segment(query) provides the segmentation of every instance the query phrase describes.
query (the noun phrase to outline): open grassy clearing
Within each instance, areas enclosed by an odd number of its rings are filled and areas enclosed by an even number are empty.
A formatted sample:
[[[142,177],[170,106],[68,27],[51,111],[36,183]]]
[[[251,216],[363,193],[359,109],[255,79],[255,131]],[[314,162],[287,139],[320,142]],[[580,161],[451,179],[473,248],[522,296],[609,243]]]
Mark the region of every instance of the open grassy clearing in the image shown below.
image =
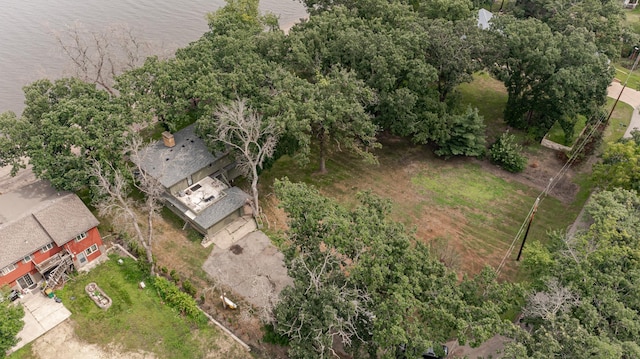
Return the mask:
[[[606,144],[615,142],[622,138],[630,122],[634,110],[632,106],[620,101],[619,100],[612,114],[609,124],[604,135],[603,144],[606,148]],[[608,98],[606,108],[610,110],[615,102],[614,98]]]
[[[65,285],[64,289],[57,293],[72,313],[72,318],[76,324],[76,334],[81,340],[105,347],[114,346],[124,351],[140,351],[152,352],[161,358],[188,358],[203,357],[217,349],[216,344],[222,335],[217,329],[207,324],[199,325],[186,319],[164,304],[148,279],[140,270],[134,261],[125,257],[123,265],[119,265],[113,258],[88,273],[79,275]],[[97,307],[84,291],[84,286],[90,282],[96,282],[113,300],[112,306],[106,311]],[[137,288],[137,284],[143,280],[148,284],[144,291]],[[229,353],[231,357],[243,358],[245,355],[239,347],[238,355]]]
[[[640,34],[640,7],[636,7],[636,9],[630,10],[632,9],[627,9],[623,10],[625,14],[626,21],[625,22],[634,32]]]
[[[473,108],[477,108],[480,115],[484,117],[486,127],[487,139],[487,143],[492,143],[508,128],[504,121],[504,108],[507,102],[507,94],[506,89],[502,83],[494,79],[486,72],[475,73],[473,82],[459,85],[457,89],[461,95],[462,99],[462,103],[467,104]]]
[[[527,215],[536,198],[549,179],[562,164],[555,161],[554,152],[533,144],[526,149],[531,156],[530,162],[551,167],[544,173],[528,167],[523,174],[516,175],[508,174],[481,160],[462,158],[456,158],[446,161],[436,157],[427,146],[416,146],[401,138],[383,135],[379,138],[384,148],[376,151],[380,165],[367,165],[357,158],[341,153],[334,153],[327,163],[329,174],[317,175],[317,158],[313,157],[308,165],[300,166],[287,156],[279,159],[274,166],[261,175],[262,199],[272,228],[284,229],[284,215],[274,208],[272,185],[274,179],[287,176],[293,181],[300,181],[316,186],[322,193],[347,205],[353,205],[357,191],[369,190],[393,202],[391,218],[414,230],[418,240],[437,244],[436,255],[447,254],[449,264],[465,273],[476,273],[486,264],[498,266]],[[507,97],[503,84],[480,72],[471,84],[464,84],[459,87],[463,102],[477,108],[485,118],[489,143],[507,128],[503,121],[503,111]],[[565,230],[574,221],[589,193],[590,181],[577,175],[575,180],[582,186],[560,200],[551,196],[544,199],[538,211],[528,239],[546,241],[548,230]],[[516,249],[503,272],[506,277],[517,278]],[[577,199],[572,202],[566,198],[573,196]],[[537,176],[540,181],[536,182],[530,179]],[[571,186],[578,187],[567,180]]]
[[[580,134],[585,127],[586,123],[586,119],[583,115],[579,115],[574,128],[574,132],[572,137],[568,139],[566,137],[564,131],[561,126],[557,121],[549,131],[547,137],[549,140],[569,147],[573,146],[574,142],[578,139]]]
[[[616,70],[615,74],[615,78],[622,84],[626,83],[629,88],[636,90],[640,90],[640,74],[637,69],[633,71],[629,77],[629,75],[632,64],[630,60],[629,61],[623,60],[623,63],[618,63],[614,64]]]
[[[314,185],[326,195],[348,205],[353,205],[357,191],[368,190],[393,201],[391,218],[415,230],[417,239],[428,243],[437,239],[439,246],[444,243],[447,251],[454,250],[456,259],[451,264],[466,273],[476,273],[486,264],[497,267],[540,191],[512,180],[503,178],[486,170],[483,162],[471,159],[457,159],[446,161],[434,157],[431,151],[422,146],[415,146],[402,139],[387,137],[382,139],[383,149],[377,152],[380,164],[376,166],[367,165],[357,158],[341,154],[334,155],[328,163],[329,174],[320,176],[313,173],[317,167],[315,162],[299,168],[289,157],[282,158],[261,178],[264,198],[271,198],[273,179],[287,176],[293,181],[300,181]],[[536,218],[536,225],[531,229],[530,240],[545,240],[547,231],[553,229],[566,229],[576,217],[581,204],[569,205],[549,196],[543,203]],[[267,206],[265,210],[273,224],[283,216]],[[515,262],[510,260],[504,272],[509,276],[515,275]],[[280,219],[279,228],[284,228]]]

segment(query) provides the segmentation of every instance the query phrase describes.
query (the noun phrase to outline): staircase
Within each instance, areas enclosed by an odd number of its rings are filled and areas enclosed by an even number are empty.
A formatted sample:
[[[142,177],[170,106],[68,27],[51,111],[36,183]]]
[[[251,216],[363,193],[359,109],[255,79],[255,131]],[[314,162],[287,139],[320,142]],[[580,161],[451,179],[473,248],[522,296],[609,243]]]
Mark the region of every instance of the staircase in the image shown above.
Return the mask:
[[[71,255],[67,255],[62,257],[59,265],[54,269],[50,273],[46,282],[47,284],[44,289],[52,289],[57,286],[66,274],[70,270],[73,263]]]

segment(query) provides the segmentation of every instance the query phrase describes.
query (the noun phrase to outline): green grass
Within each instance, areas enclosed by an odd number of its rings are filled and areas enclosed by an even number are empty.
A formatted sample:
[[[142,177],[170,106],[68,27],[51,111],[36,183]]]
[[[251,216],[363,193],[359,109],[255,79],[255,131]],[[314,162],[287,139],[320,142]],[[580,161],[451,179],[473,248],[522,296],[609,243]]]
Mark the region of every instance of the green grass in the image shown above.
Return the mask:
[[[391,219],[404,223],[409,228],[416,228],[418,238],[430,238],[429,229],[431,218],[438,218],[436,232],[446,228],[449,237],[443,239],[455,242],[457,250],[464,258],[497,266],[526,217],[540,191],[513,180],[508,180],[486,171],[480,163],[454,159],[447,161],[438,158],[425,146],[416,146],[403,139],[382,137],[383,148],[376,152],[380,162],[378,166],[365,164],[357,158],[341,153],[332,155],[327,163],[328,175],[317,175],[317,159],[314,155],[308,164],[300,166],[291,158],[287,156],[281,158],[268,170],[261,175],[262,198],[271,196],[273,179],[285,176],[295,182],[303,182],[315,186],[325,195],[336,200],[349,207],[355,203],[355,192],[371,189],[375,193],[392,201]],[[479,113],[484,116],[489,136],[497,136],[507,128],[503,120],[503,111],[507,98],[504,87],[485,73],[477,73],[472,83],[460,85],[459,90],[463,103],[479,108]],[[566,204],[553,197],[547,197],[542,201],[529,235],[530,240],[546,241],[548,230],[564,230],[575,220],[590,190],[591,186],[587,179],[581,179],[581,190],[573,204]],[[504,272],[507,278],[522,279],[513,260]],[[538,151],[540,145],[530,144],[526,151]],[[526,135],[516,132],[524,142]],[[410,177],[403,174],[412,171]]]
[[[605,132],[603,141],[605,148],[609,143],[613,143],[622,138],[630,122],[634,110],[632,106],[620,101],[619,100],[612,114],[609,124]],[[607,98],[607,108],[609,112],[616,100],[612,98]]]
[[[640,34],[640,7],[636,7],[636,9],[631,10],[627,9],[623,10],[625,14],[626,21],[625,22],[635,33]]]
[[[461,95],[461,102],[469,105],[473,108],[477,108],[480,115],[484,117],[485,124],[487,128],[488,143],[492,143],[506,128],[504,121],[504,109],[508,98],[506,90],[501,82],[493,78],[488,74],[484,72],[475,73],[473,82],[459,85],[457,89]]]
[[[547,137],[550,141],[570,147],[573,146],[574,141],[576,140],[581,132],[584,128],[586,124],[586,117],[579,115],[574,128],[574,132],[572,137],[567,140],[566,136],[564,131],[558,122],[555,123],[549,131]]]
[[[627,60],[623,62],[628,66],[624,66],[620,63],[614,64],[616,70],[615,77],[621,84],[627,83],[627,87],[636,90],[640,90],[640,74],[637,69],[629,76],[631,64],[627,64]]]
[[[77,324],[76,334],[81,340],[102,346],[113,344],[121,346],[124,351],[144,350],[155,353],[161,358],[189,358],[204,357],[214,344],[220,333],[209,325],[199,325],[183,317],[162,303],[148,277],[141,272],[136,262],[128,258],[124,258],[124,264],[119,266],[114,258],[86,274],[80,274],[65,285],[64,289],[55,293],[62,298],[65,305],[72,313],[72,318]],[[85,293],[84,286],[90,282],[96,282],[113,301],[112,306],[106,311],[99,308]],[[143,290],[138,289],[137,284],[144,280],[148,287]]]
[[[8,356],[9,359],[37,359],[37,357],[32,351],[32,343],[29,343],[17,351]]]
[[[411,179],[419,191],[430,193],[432,204],[426,203],[424,207],[431,208],[435,205],[441,209],[454,208],[461,211],[467,223],[460,223],[460,229],[465,236],[465,245],[475,250],[484,251],[486,247],[509,242],[517,232],[540,192],[517,182],[507,181],[485,171],[476,163],[463,166],[446,166],[438,170],[421,173]],[[545,241],[547,230],[556,229],[563,229],[574,220],[586,198],[580,198],[570,207],[551,197],[544,199],[535,218],[537,224],[531,228],[530,238]]]

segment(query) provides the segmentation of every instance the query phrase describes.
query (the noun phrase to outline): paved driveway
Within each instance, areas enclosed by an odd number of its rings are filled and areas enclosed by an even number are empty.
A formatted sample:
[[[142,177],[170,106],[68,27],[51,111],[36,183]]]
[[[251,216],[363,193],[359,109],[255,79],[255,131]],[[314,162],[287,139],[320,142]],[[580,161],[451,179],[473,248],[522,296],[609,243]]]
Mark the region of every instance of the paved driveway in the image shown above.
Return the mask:
[[[634,108],[632,116],[631,121],[623,137],[626,138],[631,138],[631,132],[635,129],[640,130],[640,92],[628,87],[623,88],[623,85],[618,82],[613,81],[608,88],[608,96],[615,99],[620,95],[620,101],[628,104]]]
[[[25,315],[24,319],[25,325],[22,330],[18,335],[20,341],[11,351],[17,350],[41,336],[65,320],[70,317],[71,313],[62,303],[58,303],[53,299],[47,297],[37,290],[26,295],[20,300],[25,310]]]
[[[214,247],[209,257],[204,263],[203,268],[216,281],[233,290],[234,293],[241,296],[250,303],[259,308],[269,308],[283,288],[294,283],[288,276],[283,254],[272,245],[270,240],[262,231],[254,231],[237,241],[227,248],[223,248],[219,246]],[[234,294],[226,293],[234,300]]]

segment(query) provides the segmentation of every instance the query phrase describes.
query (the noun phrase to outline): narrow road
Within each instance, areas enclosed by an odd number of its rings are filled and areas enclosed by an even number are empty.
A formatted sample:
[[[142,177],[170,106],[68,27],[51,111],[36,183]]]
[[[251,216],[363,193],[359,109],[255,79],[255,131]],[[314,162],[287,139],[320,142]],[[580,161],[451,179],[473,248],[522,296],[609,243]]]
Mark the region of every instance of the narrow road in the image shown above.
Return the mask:
[[[631,138],[631,132],[635,129],[640,130],[640,92],[626,86],[623,91],[623,86],[620,82],[613,81],[607,90],[608,97],[615,99],[620,95],[620,101],[628,104],[634,108],[631,119],[630,123],[623,137],[626,138]]]

